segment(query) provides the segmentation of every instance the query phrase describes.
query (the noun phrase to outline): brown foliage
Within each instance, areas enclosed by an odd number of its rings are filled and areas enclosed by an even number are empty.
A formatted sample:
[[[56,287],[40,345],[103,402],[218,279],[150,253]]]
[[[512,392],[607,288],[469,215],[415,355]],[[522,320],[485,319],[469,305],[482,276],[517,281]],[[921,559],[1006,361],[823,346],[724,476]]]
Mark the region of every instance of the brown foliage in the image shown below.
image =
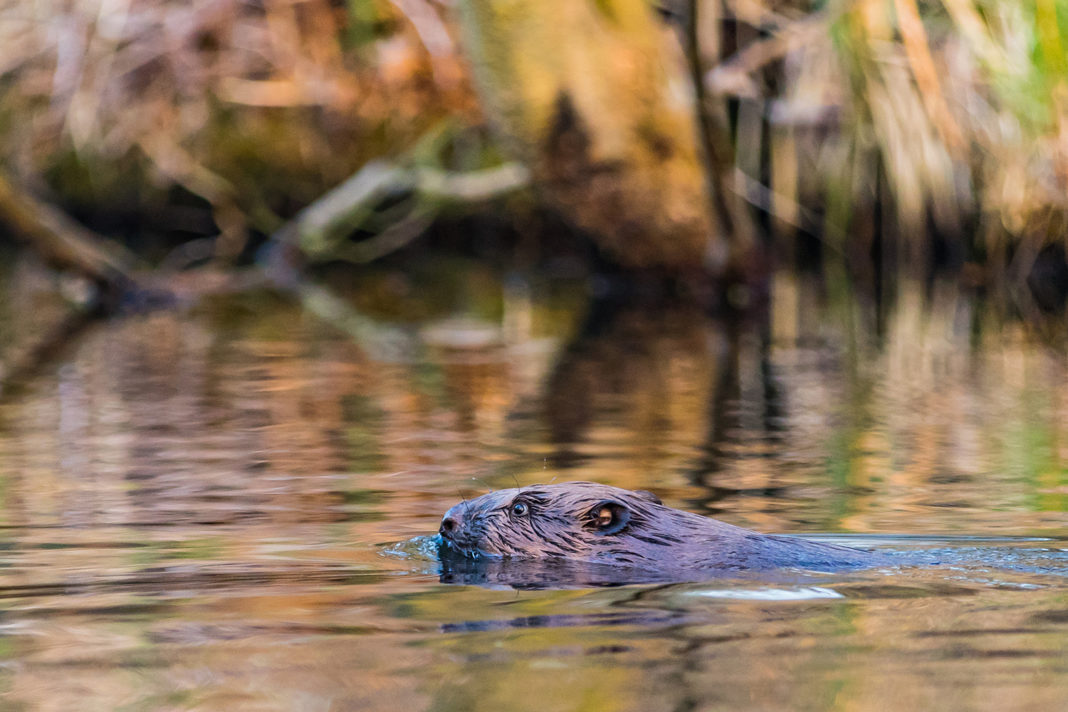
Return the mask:
[[[249,225],[267,231],[276,225],[276,214],[313,199],[368,160],[410,142],[447,111],[472,114],[474,107],[448,31],[434,7],[420,0],[361,3],[362,19],[328,0],[195,0],[129,0],[125,2],[6,0],[0,3],[0,128],[2,161],[27,179],[50,175],[53,188],[69,202],[88,204],[98,200],[134,199],[143,206],[159,200],[176,184],[211,203],[221,231],[236,233]]]

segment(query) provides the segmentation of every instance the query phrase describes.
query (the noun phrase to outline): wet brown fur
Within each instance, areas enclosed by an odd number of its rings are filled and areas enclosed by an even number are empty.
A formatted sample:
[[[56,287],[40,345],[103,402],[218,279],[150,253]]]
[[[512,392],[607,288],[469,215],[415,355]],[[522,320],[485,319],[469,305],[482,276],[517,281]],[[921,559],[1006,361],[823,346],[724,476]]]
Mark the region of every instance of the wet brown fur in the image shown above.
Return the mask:
[[[589,482],[571,482],[497,490],[454,506],[443,517],[441,535],[448,548],[470,557],[498,557],[536,559],[557,558],[599,564],[612,564],[666,572],[723,569],[765,569],[783,567],[828,570],[876,565],[880,558],[870,552],[786,536],[765,535],[702,516],[664,506],[652,493],[632,491]],[[613,517],[601,512],[607,506]]]

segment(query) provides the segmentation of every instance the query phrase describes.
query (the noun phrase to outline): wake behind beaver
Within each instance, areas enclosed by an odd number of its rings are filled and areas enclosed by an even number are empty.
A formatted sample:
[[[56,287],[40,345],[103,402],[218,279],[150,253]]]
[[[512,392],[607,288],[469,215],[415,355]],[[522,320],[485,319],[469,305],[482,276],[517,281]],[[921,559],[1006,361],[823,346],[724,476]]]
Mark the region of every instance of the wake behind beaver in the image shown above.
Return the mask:
[[[732,573],[786,569],[828,572],[875,566],[886,563],[886,558],[873,552],[786,536],[762,534],[666,506],[651,492],[627,490],[589,482],[569,482],[494,491],[452,507],[441,520],[442,558],[445,572],[465,573],[474,561],[535,562],[548,573],[572,570],[578,565],[598,574],[597,579],[611,579],[611,571],[630,570],[640,580],[689,581]],[[635,580],[633,576],[620,576],[624,580]]]

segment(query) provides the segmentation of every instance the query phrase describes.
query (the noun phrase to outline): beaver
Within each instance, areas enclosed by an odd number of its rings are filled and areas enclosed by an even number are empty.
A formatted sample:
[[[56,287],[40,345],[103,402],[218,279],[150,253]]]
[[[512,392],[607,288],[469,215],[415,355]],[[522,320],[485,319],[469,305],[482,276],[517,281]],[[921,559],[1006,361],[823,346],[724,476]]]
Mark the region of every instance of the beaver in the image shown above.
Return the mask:
[[[884,558],[873,552],[786,536],[762,534],[699,515],[667,507],[652,492],[627,490],[590,482],[568,482],[493,491],[450,508],[443,517],[439,531],[443,556],[458,555],[469,559],[552,560],[635,568],[661,580],[686,580],[723,572],[790,568],[817,571],[835,571],[879,565]]]

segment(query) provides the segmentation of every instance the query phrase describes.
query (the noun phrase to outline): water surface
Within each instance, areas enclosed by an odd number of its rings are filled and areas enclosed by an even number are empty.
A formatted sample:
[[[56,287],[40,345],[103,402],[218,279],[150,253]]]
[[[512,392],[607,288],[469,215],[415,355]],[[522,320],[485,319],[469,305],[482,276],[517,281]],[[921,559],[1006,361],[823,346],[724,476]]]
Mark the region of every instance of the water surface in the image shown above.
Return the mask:
[[[433,290],[401,273],[372,273],[349,295],[374,328],[341,331],[280,297],[263,294],[221,298],[186,308],[117,318],[90,328],[0,403],[0,691],[7,709],[107,710],[369,710],[1058,709],[1068,697],[1068,467],[1068,383],[1063,349],[1018,324],[1000,321],[957,292],[902,285],[895,301],[876,310],[826,297],[819,285],[783,275],[776,280],[769,318],[730,323],[684,305],[592,299],[583,284],[497,277],[480,267]],[[441,514],[461,497],[496,487],[581,478],[657,492],[665,503],[759,530],[813,535],[896,552],[926,552],[942,563],[833,574],[786,572],[774,579],[729,578],[689,584],[549,589],[441,583],[436,563],[409,541],[436,531]],[[12,277],[0,327],[12,341],[34,292]]]

